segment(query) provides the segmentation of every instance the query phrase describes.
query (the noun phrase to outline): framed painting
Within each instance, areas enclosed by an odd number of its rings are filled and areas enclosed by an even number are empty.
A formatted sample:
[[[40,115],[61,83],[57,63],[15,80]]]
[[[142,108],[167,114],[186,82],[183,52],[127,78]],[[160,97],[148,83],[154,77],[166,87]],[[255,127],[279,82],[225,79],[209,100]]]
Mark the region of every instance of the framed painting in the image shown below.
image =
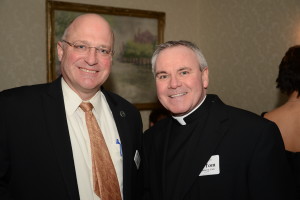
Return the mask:
[[[60,74],[59,62],[57,58],[56,45],[61,38],[65,29],[74,18],[85,13],[94,13],[99,14],[109,22],[114,32],[115,37],[115,41],[113,61],[111,73],[108,79],[104,85],[105,88],[123,97],[132,103],[140,110],[149,110],[157,107],[157,102],[155,84],[151,69],[151,57],[156,45],[163,42],[164,29],[165,23],[165,13],[161,12],[111,7],[65,2],[47,0],[46,6],[47,14],[47,78],[48,82],[55,80]]]

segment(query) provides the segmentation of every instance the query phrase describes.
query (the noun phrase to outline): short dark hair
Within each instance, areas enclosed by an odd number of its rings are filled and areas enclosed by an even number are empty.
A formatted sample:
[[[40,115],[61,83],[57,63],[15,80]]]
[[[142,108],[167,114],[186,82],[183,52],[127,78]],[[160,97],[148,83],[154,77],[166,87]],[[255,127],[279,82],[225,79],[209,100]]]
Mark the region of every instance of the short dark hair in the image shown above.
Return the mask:
[[[157,107],[159,108],[154,108],[151,112],[149,116],[149,122],[152,122],[154,124],[158,121],[159,121],[161,117],[165,117],[170,116],[170,112],[166,109],[163,107]]]
[[[275,87],[279,88],[281,92],[286,94],[289,95],[295,91],[297,91],[299,97],[300,85],[300,45],[296,45],[289,48],[282,60],[279,66],[279,73],[277,79],[276,78],[277,86]]]

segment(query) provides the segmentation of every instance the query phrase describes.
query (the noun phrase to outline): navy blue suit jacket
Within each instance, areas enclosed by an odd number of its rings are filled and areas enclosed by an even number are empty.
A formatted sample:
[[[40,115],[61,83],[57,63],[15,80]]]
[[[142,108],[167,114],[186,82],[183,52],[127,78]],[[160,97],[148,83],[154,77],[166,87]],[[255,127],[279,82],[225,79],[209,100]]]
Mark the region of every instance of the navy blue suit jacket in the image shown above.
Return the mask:
[[[28,86],[7,90],[0,93],[0,103],[1,107],[0,116],[0,199],[45,200],[78,200],[79,196],[74,163],[65,110],[61,85],[61,77],[52,83],[32,86]],[[123,158],[123,190],[124,200],[139,199],[140,189],[141,185],[140,180],[140,173],[134,161],[136,150],[141,151],[142,133],[142,124],[140,114],[136,108],[128,102],[117,95],[102,89],[111,109],[122,142]]]

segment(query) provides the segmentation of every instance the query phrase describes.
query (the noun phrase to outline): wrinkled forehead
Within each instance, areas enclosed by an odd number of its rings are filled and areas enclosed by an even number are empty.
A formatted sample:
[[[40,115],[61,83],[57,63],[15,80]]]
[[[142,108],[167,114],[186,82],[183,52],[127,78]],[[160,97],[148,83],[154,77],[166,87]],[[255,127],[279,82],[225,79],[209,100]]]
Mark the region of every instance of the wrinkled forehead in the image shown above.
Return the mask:
[[[164,65],[169,64],[171,65],[175,63],[184,65],[184,63],[197,63],[198,66],[198,62],[197,57],[194,51],[187,47],[183,46],[173,46],[175,47],[170,47],[163,50],[158,54],[156,64],[158,65],[162,64]]]

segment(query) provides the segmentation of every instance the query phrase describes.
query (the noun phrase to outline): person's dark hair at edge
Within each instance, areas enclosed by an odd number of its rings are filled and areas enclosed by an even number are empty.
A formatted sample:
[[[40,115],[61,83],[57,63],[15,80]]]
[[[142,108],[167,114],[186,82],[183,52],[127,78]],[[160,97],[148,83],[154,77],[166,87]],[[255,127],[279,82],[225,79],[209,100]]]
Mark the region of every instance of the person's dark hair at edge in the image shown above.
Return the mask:
[[[277,79],[276,78],[277,85],[276,87],[280,89],[281,92],[286,94],[289,95],[294,91],[298,91],[298,97],[300,94],[300,45],[295,45],[297,46],[290,47],[283,58],[279,66],[279,73]]]
[[[162,118],[160,117],[169,116],[170,114],[171,113],[167,110],[163,108],[155,108],[157,109],[153,109],[149,116],[149,121],[154,123],[154,124]]]

